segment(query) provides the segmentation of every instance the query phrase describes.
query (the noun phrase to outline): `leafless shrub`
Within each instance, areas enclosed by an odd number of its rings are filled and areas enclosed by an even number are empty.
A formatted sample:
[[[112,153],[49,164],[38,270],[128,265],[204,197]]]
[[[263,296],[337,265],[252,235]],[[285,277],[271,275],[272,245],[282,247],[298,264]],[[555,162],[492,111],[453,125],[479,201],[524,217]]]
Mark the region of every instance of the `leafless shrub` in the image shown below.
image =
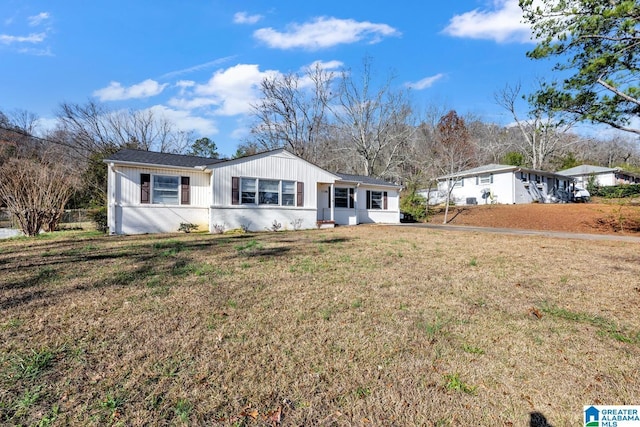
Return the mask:
[[[25,235],[32,236],[37,235],[41,230],[52,231],[56,229],[63,213],[65,205],[79,184],[79,180],[75,171],[69,169],[57,156],[46,153],[39,159],[33,157],[23,158],[12,158],[6,161],[0,168],[0,197],[6,205],[9,212],[14,216]]]

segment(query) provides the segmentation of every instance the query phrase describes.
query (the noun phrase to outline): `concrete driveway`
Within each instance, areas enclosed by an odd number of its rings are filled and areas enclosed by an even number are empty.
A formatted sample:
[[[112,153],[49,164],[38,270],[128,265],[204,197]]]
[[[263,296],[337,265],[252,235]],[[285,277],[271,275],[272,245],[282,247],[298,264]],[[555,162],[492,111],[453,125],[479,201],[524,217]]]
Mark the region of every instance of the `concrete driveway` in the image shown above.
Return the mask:
[[[8,238],[18,236],[22,234],[20,230],[4,228],[0,228],[0,239]]]

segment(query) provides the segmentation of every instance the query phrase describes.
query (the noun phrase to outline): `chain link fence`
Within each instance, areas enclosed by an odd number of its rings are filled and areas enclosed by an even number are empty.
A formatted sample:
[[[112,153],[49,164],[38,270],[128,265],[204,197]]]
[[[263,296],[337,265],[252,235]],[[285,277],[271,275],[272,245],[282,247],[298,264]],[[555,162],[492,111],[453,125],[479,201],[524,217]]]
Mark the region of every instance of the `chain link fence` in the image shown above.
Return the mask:
[[[59,226],[60,229],[71,228],[78,228],[91,229],[95,228],[91,215],[90,215],[92,211],[87,209],[74,209],[72,210],[66,210],[62,216]],[[4,208],[0,208],[0,228],[19,228],[19,226],[10,213]]]

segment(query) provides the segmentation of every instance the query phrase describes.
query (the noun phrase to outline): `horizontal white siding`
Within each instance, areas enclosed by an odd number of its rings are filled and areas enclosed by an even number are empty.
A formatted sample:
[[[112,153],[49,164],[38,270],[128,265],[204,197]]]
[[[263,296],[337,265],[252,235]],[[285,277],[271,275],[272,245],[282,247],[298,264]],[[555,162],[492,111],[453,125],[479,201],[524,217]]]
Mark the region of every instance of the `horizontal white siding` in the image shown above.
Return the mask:
[[[190,206],[195,207],[209,207],[211,203],[210,178],[210,174],[206,172],[198,171],[158,168],[137,168],[133,167],[115,166],[116,198],[120,206],[133,206],[140,205],[140,175],[143,174],[172,176],[185,176],[190,178]]]
[[[480,184],[480,180],[475,176],[464,178],[462,186],[458,186],[454,188],[451,194],[452,201],[457,205],[466,205],[468,198],[475,198],[477,204],[492,203],[490,198],[483,198],[483,190],[488,190],[492,196],[494,203],[507,204],[512,204],[514,201],[513,194],[513,172],[509,171],[504,173],[497,173],[493,174],[493,182],[485,184]],[[444,181],[439,184],[439,189],[446,191],[447,182]]]

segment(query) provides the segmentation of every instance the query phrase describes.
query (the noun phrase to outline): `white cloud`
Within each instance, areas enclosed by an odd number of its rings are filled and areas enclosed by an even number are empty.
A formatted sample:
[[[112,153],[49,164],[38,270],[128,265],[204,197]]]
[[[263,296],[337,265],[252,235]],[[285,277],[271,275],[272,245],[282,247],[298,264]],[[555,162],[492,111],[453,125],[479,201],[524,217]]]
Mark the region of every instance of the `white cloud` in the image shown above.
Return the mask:
[[[31,16],[27,18],[29,26],[30,26],[34,27],[39,25],[50,18],[50,14],[47,12],[42,12],[37,15]]]
[[[318,66],[322,69],[328,71],[333,70],[337,70],[343,67],[344,63],[340,61],[336,60],[328,61],[321,61],[317,60],[319,61],[315,61],[308,66],[303,69],[307,70],[311,70],[315,69],[316,66]]]
[[[129,87],[124,87],[118,82],[112,82],[105,88],[99,89],[93,92],[93,95],[98,97],[102,101],[114,101],[131,99],[146,98],[160,94],[168,84],[161,84],[148,78],[147,80]]]
[[[148,109],[156,115],[166,118],[170,122],[175,124],[178,129],[185,131],[194,131],[198,134],[203,135],[213,135],[219,132],[215,122],[213,120],[202,117],[194,116],[188,111],[172,109],[162,105],[156,105]]]
[[[436,82],[441,79],[445,76],[442,72],[433,76],[426,77],[416,82],[409,82],[405,84],[406,87],[417,90],[421,90],[429,88]]]
[[[234,15],[233,22],[239,24],[254,24],[260,21],[263,17],[263,16],[258,14],[252,15],[248,15],[247,12],[239,12],[235,14]]]
[[[260,71],[258,65],[248,64],[239,64],[224,70],[216,71],[206,84],[196,85],[194,89],[195,98],[189,102],[220,106],[216,111],[216,114],[229,116],[247,113],[251,111],[251,105],[257,101],[259,96],[258,88],[264,78],[275,73],[272,71]]]
[[[494,8],[491,10],[480,10],[478,9],[455,16],[450,20],[449,25],[442,31],[446,34],[454,37],[493,40],[499,43],[512,42],[522,42],[520,43],[532,42],[531,37],[531,31],[529,26],[523,23],[523,14],[518,4],[518,0],[494,0]]]
[[[300,24],[291,24],[284,33],[271,28],[264,28],[254,31],[254,37],[263,42],[272,48],[286,49],[301,48],[312,50],[331,47],[341,44],[354,43],[366,39],[371,43],[377,43],[384,37],[401,35],[399,31],[389,25],[366,22],[359,22],[349,19],[339,19],[331,17],[319,17],[311,22]]]
[[[185,110],[190,110],[212,106],[221,104],[221,101],[212,97],[206,98],[208,97],[183,97],[187,95],[184,91],[181,98],[173,98],[168,101],[168,104],[173,107]]]
[[[0,34],[0,43],[4,44],[9,45],[16,43],[30,43],[34,44],[43,42],[46,38],[46,33],[33,33],[26,36],[15,36],[3,34]]]

